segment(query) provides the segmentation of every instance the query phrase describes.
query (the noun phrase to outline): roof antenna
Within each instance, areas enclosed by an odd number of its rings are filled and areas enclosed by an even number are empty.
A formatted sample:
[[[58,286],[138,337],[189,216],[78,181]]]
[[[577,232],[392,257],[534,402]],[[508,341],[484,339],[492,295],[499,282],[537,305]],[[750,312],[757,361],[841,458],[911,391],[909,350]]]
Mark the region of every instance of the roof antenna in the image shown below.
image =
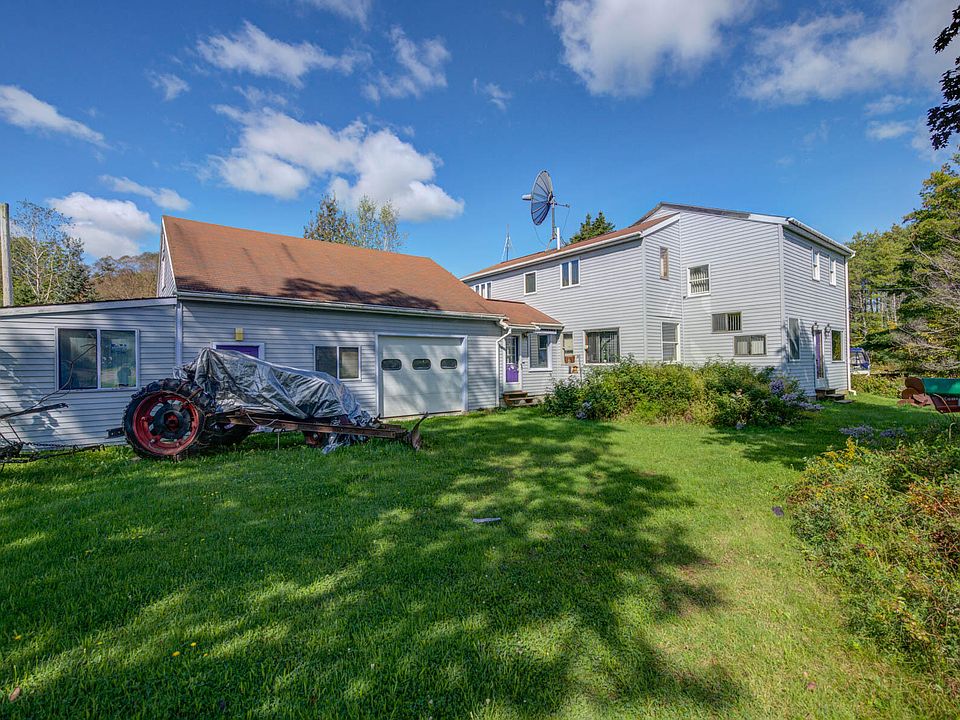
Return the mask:
[[[557,250],[561,248],[561,237],[555,221],[555,207],[558,206],[570,208],[569,204],[562,204],[557,202],[554,195],[552,180],[548,172],[544,170],[537,175],[531,192],[522,196],[523,200],[531,203],[531,217],[535,225],[541,225],[549,212],[551,219],[551,242],[555,241]]]
[[[512,249],[512,243],[509,229],[509,225],[507,223],[506,236],[501,258],[501,263],[510,259],[510,253]]]

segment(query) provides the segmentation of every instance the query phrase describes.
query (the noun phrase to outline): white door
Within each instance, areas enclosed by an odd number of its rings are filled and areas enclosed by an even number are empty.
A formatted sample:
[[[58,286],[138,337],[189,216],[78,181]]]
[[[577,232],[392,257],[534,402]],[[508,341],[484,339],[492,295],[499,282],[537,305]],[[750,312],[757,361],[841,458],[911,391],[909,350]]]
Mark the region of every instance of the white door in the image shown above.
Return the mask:
[[[466,376],[462,338],[414,337],[382,336],[380,340],[380,370],[384,417],[393,417],[465,410],[464,395]]]

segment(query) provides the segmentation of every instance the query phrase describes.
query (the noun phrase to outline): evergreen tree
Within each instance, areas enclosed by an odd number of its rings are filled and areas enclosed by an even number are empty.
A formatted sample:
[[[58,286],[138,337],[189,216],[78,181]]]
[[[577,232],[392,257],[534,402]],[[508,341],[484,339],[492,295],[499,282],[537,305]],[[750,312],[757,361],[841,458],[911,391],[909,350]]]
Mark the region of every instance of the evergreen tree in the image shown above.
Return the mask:
[[[575,243],[610,232],[616,229],[615,225],[611,222],[607,220],[601,209],[595,219],[588,212],[578,231],[569,239],[568,243]]]

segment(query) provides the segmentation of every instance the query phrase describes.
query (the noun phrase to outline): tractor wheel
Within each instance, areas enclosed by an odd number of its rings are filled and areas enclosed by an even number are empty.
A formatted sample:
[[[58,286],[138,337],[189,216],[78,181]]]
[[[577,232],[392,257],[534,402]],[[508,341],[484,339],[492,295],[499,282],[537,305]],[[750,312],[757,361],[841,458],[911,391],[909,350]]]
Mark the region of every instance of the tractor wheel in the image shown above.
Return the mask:
[[[209,417],[215,410],[213,399],[195,383],[173,379],[152,382],[133,396],[124,413],[123,426],[126,438],[134,451],[142,457],[151,459],[178,458],[187,453],[199,451],[205,447],[204,432]]]
[[[232,423],[215,422],[209,423],[201,438],[201,442],[210,447],[226,447],[238,444],[244,440],[252,433],[255,427],[246,425],[237,425]]]

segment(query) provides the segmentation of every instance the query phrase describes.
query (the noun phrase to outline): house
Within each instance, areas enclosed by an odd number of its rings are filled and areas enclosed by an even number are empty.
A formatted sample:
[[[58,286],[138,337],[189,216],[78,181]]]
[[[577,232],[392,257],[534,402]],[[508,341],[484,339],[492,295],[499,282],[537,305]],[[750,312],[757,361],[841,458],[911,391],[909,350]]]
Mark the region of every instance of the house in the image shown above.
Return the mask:
[[[499,370],[504,388],[542,395],[558,380],[630,356],[642,361],[702,364],[713,359],[738,361],[758,368],[771,366],[798,379],[806,394],[847,391],[849,385],[847,263],[852,250],[791,217],[722,210],[663,202],[628,227],[577,243],[508,260],[461,278],[485,299],[523,301],[563,323],[562,333],[515,328],[505,340]]]
[[[20,418],[15,426],[22,440],[33,443],[98,444],[106,441],[107,430],[118,426],[131,394],[146,384],[172,375],[175,367],[192,359],[203,346],[236,350],[282,365],[324,371],[342,379],[371,414],[391,417],[433,412],[455,412],[497,406],[502,391],[497,359],[499,338],[514,332],[557,332],[563,327],[553,318],[521,301],[490,301],[479,296],[430,259],[165,217],[162,226],[157,296],[145,299],[0,309],[0,408],[12,411],[30,407],[42,398],[69,404],[67,409]]]

